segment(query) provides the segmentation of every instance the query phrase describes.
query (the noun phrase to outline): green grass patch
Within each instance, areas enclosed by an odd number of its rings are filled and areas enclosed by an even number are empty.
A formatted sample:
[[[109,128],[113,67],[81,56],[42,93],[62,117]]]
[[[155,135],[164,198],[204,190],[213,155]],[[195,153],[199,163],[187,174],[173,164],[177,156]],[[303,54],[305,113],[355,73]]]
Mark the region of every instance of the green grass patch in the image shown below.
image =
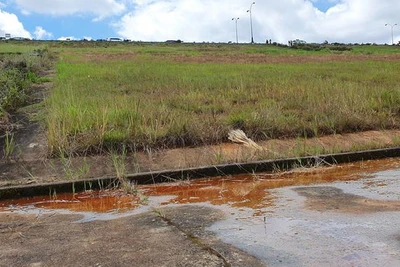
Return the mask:
[[[164,45],[134,46],[130,44],[123,46],[114,46],[112,53],[124,48],[126,52],[140,52],[133,60],[118,59],[96,62],[84,62],[85,52],[81,51],[80,60],[67,59],[58,63],[56,87],[47,103],[49,142],[51,152],[56,153],[61,150],[79,152],[91,150],[98,151],[123,143],[134,148],[192,146],[217,143],[226,140],[228,130],[239,127],[254,139],[319,136],[326,134],[351,132],[375,129],[399,128],[400,63],[380,61],[313,63],[301,64],[180,63],[170,61],[166,58],[152,57],[152,53],[184,53],[197,55],[203,53],[246,53],[261,46],[240,46],[237,52],[234,45],[216,46],[170,46]],[[283,53],[289,53],[287,48],[282,48]]]

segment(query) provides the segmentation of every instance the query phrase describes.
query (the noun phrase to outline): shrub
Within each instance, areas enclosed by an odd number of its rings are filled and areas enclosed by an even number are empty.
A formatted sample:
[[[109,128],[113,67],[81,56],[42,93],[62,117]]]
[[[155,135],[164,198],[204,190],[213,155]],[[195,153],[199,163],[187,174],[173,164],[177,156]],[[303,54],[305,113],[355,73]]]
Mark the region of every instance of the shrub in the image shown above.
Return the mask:
[[[31,83],[41,82],[39,76],[43,71],[48,69],[52,66],[55,56],[46,49],[40,49],[36,50],[35,49],[33,54],[11,54],[3,55],[0,59],[0,109],[2,112],[12,112],[28,103],[29,99],[29,87]]]
[[[299,49],[307,51],[319,51],[323,49],[323,47],[321,45],[317,44],[295,44],[290,47],[293,49]]]
[[[339,46],[331,46],[330,45],[329,50],[336,51],[352,51],[352,48],[348,46],[341,45]]]

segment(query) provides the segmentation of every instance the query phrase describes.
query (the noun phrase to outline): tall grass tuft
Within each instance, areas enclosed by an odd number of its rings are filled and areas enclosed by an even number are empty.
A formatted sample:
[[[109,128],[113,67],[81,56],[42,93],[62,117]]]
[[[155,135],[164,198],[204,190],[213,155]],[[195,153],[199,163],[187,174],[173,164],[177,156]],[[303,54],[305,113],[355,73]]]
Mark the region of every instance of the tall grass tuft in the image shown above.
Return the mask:
[[[122,189],[127,193],[134,194],[138,193],[137,192],[135,185],[130,182],[127,178],[126,175],[127,175],[126,171],[127,161],[127,150],[125,145],[124,144],[120,150],[120,151],[116,150],[115,148],[111,148],[110,153],[111,160],[116,173],[117,181],[117,182]]]
[[[13,154],[16,148],[16,144],[14,138],[14,134],[7,131],[5,135],[3,151],[3,156],[6,161],[12,160],[11,159]]]

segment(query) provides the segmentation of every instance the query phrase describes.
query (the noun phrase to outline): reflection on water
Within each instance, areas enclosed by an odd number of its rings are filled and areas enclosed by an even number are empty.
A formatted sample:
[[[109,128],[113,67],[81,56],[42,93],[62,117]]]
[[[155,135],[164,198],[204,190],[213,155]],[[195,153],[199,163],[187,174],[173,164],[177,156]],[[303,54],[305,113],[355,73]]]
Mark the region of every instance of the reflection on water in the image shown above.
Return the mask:
[[[241,175],[195,180],[188,182],[181,182],[169,184],[164,184],[141,187],[147,196],[157,196],[170,195],[175,197],[170,199],[168,203],[180,203],[178,204],[209,202],[216,205],[227,204],[233,207],[244,207],[256,209],[268,206],[273,204],[273,197],[269,194],[268,189],[298,185],[306,185],[339,181],[350,181],[371,176],[373,173],[391,168],[400,167],[400,162],[398,159],[386,159],[388,160],[369,161],[323,167],[307,168],[300,168],[287,172],[282,172],[254,174]]]
[[[251,208],[256,213],[263,208],[273,205],[275,196],[270,195],[268,189],[297,185],[306,185],[339,181],[350,181],[368,177],[379,171],[400,167],[400,161],[396,159],[386,159],[388,160],[369,161],[323,167],[307,168],[299,168],[289,172],[281,172],[253,174],[220,177],[146,186],[138,186],[139,191],[146,197],[165,196],[171,196],[164,204],[181,204],[206,202],[216,205],[226,204],[236,208]],[[134,209],[142,205],[139,197],[125,194],[120,190],[112,191],[89,192],[74,194],[60,194],[55,196],[39,197],[4,201],[0,202],[0,211],[11,211],[29,205],[37,208],[54,209],[67,209],[73,211],[96,212],[101,213],[113,211],[118,212],[123,212]]]
[[[100,213],[111,212],[124,212],[135,208],[139,206],[139,197],[128,195],[118,190],[113,191],[90,191],[82,193],[72,194],[59,194],[51,196],[41,196],[14,200],[0,201],[0,211],[12,211],[20,207],[29,206],[33,206],[37,208],[54,209],[66,209],[77,212],[96,212]]]

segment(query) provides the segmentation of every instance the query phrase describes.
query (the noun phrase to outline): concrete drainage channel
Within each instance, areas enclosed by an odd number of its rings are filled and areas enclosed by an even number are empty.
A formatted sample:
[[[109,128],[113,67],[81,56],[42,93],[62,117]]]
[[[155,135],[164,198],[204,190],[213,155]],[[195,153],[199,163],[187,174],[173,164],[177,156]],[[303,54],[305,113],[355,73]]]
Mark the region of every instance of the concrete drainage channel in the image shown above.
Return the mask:
[[[287,170],[301,166],[306,167],[310,166],[336,164],[353,162],[367,160],[372,160],[397,157],[400,157],[400,147],[347,153],[312,156],[305,157],[252,162],[250,163],[242,163],[230,164],[175,170],[171,170],[156,172],[133,174],[126,177],[129,181],[139,184],[151,184],[175,181],[185,179],[196,179],[201,178],[252,173],[269,172],[277,169],[282,170]],[[81,192],[90,189],[94,190],[99,189],[112,188],[118,186],[118,179],[115,177],[103,177],[98,178],[74,181],[69,181],[45,184],[7,187],[0,188],[0,200],[45,195],[56,193]]]

